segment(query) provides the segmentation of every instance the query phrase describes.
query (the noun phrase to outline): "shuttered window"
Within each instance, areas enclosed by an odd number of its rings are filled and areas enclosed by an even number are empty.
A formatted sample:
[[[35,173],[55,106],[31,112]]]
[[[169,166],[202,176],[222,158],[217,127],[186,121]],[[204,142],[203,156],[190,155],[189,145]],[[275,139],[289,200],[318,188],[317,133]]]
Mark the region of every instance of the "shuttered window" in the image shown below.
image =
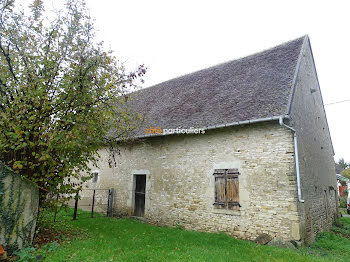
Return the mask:
[[[223,208],[233,209],[233,207],[240,207],[239,200],[239,174],[238,169],[216,169],[213,174],[215,178],[215,201],[214,205],[219,206]]]

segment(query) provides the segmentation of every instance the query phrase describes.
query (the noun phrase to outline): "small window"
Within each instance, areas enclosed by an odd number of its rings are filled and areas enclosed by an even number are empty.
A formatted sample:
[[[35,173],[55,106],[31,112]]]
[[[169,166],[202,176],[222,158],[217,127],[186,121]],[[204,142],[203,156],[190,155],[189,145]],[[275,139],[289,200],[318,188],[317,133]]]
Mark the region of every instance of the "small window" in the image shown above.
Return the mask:
[[[238,169],[215,169],[214,173],[215,181],[215,201],[214,205],[222,208],[233,209],[240,207],[239,200],[239,174]]]
[[[93,175],[91,182],[92,180],[92,183],[97,183],[98,179],[98,172],[94,172]]]

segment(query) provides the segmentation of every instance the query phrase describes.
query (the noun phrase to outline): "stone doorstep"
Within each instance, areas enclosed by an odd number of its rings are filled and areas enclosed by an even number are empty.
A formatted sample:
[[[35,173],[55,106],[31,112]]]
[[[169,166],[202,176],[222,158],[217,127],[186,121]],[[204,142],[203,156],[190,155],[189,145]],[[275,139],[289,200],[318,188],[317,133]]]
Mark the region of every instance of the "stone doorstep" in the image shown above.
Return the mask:
[[[147,219],[143,217],[133,216],[128,216],[128,218],[132,219],[145,223],[147,223]]]

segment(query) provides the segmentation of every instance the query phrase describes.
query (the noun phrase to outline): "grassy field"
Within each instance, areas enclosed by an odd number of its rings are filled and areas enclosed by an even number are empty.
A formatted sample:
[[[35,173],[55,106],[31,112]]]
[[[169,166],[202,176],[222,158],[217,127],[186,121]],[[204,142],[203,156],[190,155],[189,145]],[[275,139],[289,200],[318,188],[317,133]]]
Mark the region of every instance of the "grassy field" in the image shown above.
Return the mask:
[[[118,219],[99,216],[92,219],[88,218],[82,218],[75,221],[65,220],[71,216],[61,213],[58,217],[58,223],[46,223],[51,217],[47,216],[42,219],[43,228],[49,228],[57,232],[67,232],[61,234],[60,239],[54,246],[47,245],[31,253],[42,256],[44,261],[152,261],[294,261],[350,261],[350,219],[342,218],[343,227],[334,227],[334,232],[321,234],[311,248],[303,248],[296,250],[292,250],[268,246],[260,246],[252,242],[234,239],[224,234],[205,233],[189,231],[178,228],[157,227],[129,219]],[[70,237],[64,236],[69,231]]]

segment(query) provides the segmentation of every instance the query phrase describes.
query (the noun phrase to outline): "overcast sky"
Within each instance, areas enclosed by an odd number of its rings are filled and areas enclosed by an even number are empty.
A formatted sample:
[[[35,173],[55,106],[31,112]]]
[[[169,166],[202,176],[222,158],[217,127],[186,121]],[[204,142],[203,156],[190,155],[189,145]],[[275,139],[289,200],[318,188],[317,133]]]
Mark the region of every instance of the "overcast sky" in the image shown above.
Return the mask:
[[[96,20],[96,26],[99,31],[98,37],[104,40],[109,47],[114,50],[116,55],[126,62],[130,69],[136,68],[137,64],[145,64],[149,69],[145,78],[145,87],[188,73],[220,63],[248,55],[299,37],[308,33],[310,38],[322,93],[325,104],[350,99],[349,77],[350,63],[350,37],[349,33],[350,17],[350,1],[346,0],[321,1],[303,0],[283,1],[279,0],[210,1],[179,0],[175,1],[97,0],[86,0],[92,15]],[[327,117],[337,159],[341,157],[350,162],[349,118],[350,102],[345,102],[326,106]]]

